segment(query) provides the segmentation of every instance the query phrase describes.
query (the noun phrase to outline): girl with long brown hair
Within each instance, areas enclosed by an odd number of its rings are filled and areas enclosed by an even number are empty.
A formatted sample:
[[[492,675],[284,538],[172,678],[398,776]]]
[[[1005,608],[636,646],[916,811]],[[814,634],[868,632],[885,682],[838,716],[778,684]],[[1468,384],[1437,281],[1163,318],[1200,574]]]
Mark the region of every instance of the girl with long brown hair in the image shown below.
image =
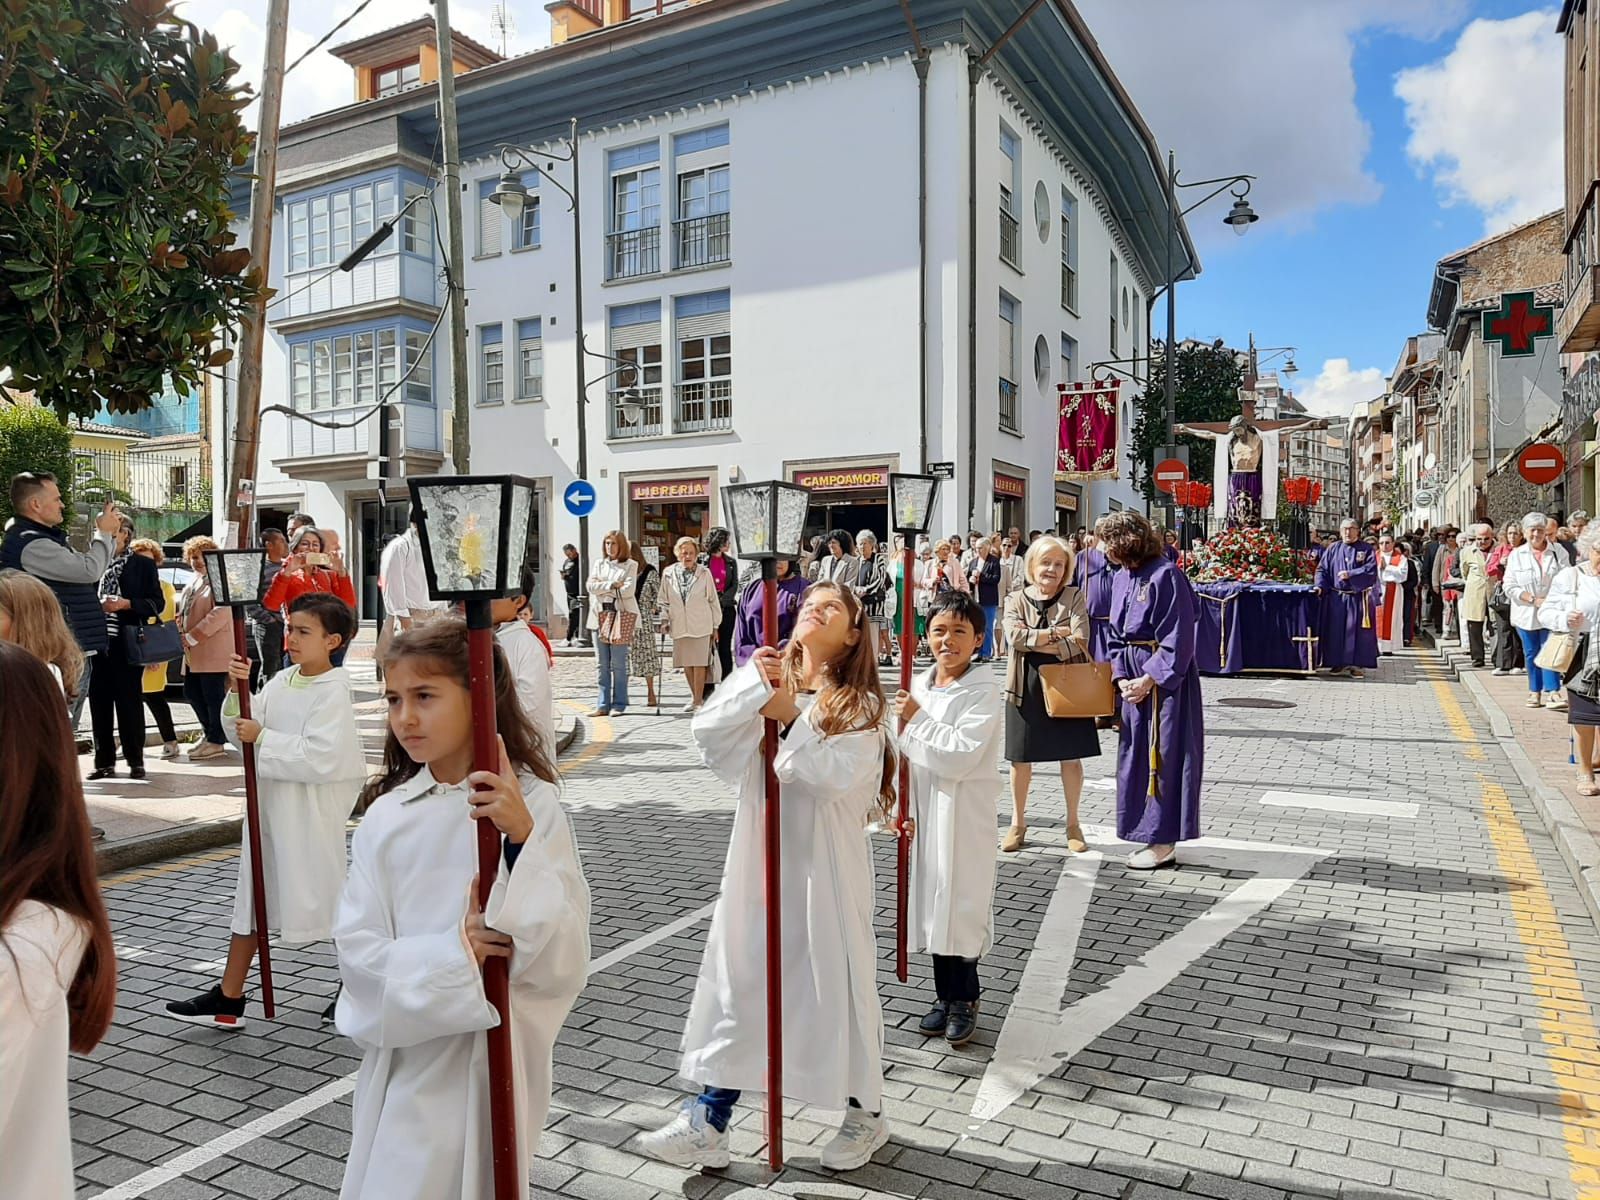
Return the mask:
[[[84,656],[53,592],[42,582],[20,570],[0,570],[0,640],[17,644],[45,663],[55,677],[68,704],[77,698],[76,690],[83,672]]]
[[[525,1180],[550,1106],[553,1043],[588,973],[589,894],[571,828],[558,799],[555,770],[522,708],[502,649],[494,647],[495,700],[501,759],[498,771],[474,771],[467,630],[461,620],[444,617],[395,636],[383,661],[389,726],[380,773],[361,794],[367,811],[353,838],[349,873],[334,931],[343,985],[335,1016],[337,1028],[363,1048],[343,1195],[420,1195],[441,1200],[475,1200],[488,1192],[493,1169],[485,1093],[488,1067],[483,1031],[498,1022],[485,998],[478,968],[489,957],[509,958],[513,1067],[518,1103],[518,1177]],[[487,905],[477,904],[477,821],[490,820],[501,833],[502,861]]]
[[[762,923],[765,796],[761,718],[773,718],[783,730],[774,769],[782,789],[781,824],[784,1098],[845,1114],[840,1130],[821,1153],[821,1165],[835,1171],[862,1167],[889,1136],[881,1110],[883,1023],[876,983],[873,868],[867,826],[874,818],[891,822],[895,760],[883,727],[887,704],[878,679],[875,646],[861,603],[845,584],[829,581],[808,589],[786,650],[763,647],[719,687],[692,722],[693,735],[707,764],[718,777],[739,788],[731,845],[685,1033],[680,1076],[699,1082],[703,1091],[669,1125],[640,1139],[651,1156],[681,1166],[723,1167],[729,1164],[727,1125],[742,1090],[766,1090],[766,942]]]
[[[0,1151],[6,1194],[46,1200],[65,1200],[74,1194],[67,1077],[67,1050],[88,1053],[100,1042],[112,1019],[116,992],[116,963],[109,923],[99,889],[89,821],[78,772],[77,754],[60,688],[42,661],[19,646],[0,640],[0,735],[6,750],[0,757],[0,1060],[7,1064],[0,1088],[17,1103],[0,1105]]]

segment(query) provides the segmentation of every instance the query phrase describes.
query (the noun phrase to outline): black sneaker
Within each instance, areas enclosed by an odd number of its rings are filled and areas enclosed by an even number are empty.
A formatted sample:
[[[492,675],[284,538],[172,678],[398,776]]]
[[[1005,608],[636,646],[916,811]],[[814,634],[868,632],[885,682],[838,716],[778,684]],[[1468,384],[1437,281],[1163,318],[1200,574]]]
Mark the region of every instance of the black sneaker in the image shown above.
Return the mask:
[[[965,1045],[975,1034],[978,1002],[953,1001],[949,1007],[949,1020],[943,1032],[948,1044],[953,1047]]]
[[[131,767],[129,771],[129,777],[134,780],[145,780],[147,776],[146,770],[142,765]]]
[[[919,1023],[918,1030],[923,1036],[938,1036],[945,1032],[949,1018],[950,1003],[939,999]]]
[[[241,1029],[246,1023],[244,1016],[247,999],[243,996],[236,999],[225,996],[222,992],[219,984],[212,987],[209,991],[191,999],[169,1002],[166,1006],[166,1012],[182,1021],[229,1030]]]
[[[116,770],[114,766],[112,767],[97,767],[92,770],[88,776],[89,781],[96,781],[104,779],[116,777]]]

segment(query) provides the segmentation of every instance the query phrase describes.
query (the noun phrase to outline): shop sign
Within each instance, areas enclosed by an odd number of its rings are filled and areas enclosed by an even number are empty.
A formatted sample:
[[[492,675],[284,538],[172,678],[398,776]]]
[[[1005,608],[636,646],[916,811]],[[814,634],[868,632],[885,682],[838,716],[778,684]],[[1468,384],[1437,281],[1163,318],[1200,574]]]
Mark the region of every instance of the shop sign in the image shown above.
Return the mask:
[[[1058,489],[1055,494],[1055,507],[1062,510],[1077,513],[1079,505],[1079,499],[1076,493],[1064,491]]]
[[[996,495],[1021,499],[1025,496],[1025,481],[1021,479],[996,472],[994,476],[994,491]]]
[[[1591,355],[1586,358],[1582,366],[1571,374],[1564,382],[1562,396],[1562,430],[1568,437],[1576,437],[1600,409],[1600,356]]]
[[[705,499],[709,498],[709,480],[705,478],[692,479],[653,481],[635,481],[630,484],[630,499],[635,502],[653,503],[658,502],[672,502]]]
[[[866,468],[807,470],[793,472],[794,483],[812,490],[821,492],[862,489],[887,489],[888,467],[868,467]]]

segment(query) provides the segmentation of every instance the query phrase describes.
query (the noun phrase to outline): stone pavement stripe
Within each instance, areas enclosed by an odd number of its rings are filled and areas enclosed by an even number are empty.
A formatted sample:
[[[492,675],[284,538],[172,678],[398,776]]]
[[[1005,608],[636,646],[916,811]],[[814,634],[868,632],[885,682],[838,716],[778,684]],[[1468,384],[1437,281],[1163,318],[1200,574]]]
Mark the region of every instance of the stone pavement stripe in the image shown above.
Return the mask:
[[[1592,1019],[1574,961],[1542,873],[1503,786],[1485,774],[1477,776],[1488,833],[1504,876],[1521,885],[1510,892],[1510,903],[1530,976],[1531,991],[1540,1013],[1547,1064],[1561,1089],[1560,1108],[1570,1175],[1579,1200],[1600,1199],[1600,1090],[1600,1032]],[[1438,702],[1453,733],[1471,735],[1471,727],[1461,707],[1437,672],[1429,672]]]
[[[237,1129],[230,1130],[199,1146],[96,1195],[96,1200],[136,1200],[158,1187],[181,1178],[219,1158],[235,1154],[240,1148],[343,1097],[354,1090],[357,1072],[350,1073]],[[691,927],[711,912],[712,904],[658,928],[591,962],[587,974],[589,978]]]
[[[1299,808],[1346,814],[1379,815],[1402,819],[1415,819],[1420,808],[1413,802],[1387,801],[1353,795],[1333,795],[1314,793],[1268,790],[1262,796],[1261,803],[1270,806]]]
[[[235,847],[231,849],[173,860],[160,865],[123,872],[105,877],[101,882],[103,888],[146,880],[188,869],[197,865],[222,861],[239,856],[239,849]]]

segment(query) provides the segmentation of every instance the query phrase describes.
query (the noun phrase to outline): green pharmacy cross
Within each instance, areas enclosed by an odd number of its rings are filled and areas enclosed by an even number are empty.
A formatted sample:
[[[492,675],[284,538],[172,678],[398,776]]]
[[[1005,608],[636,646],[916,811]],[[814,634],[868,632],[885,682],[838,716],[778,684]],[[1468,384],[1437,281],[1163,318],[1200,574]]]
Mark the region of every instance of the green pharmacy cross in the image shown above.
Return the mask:
[[[1534,355],[1538,338],[1554,336],[1554,306],[1537,306],[1533,291],[1504,293],[1499,311],[1484,313],[1485,341],[1498,341],[1502,357],[1525,357]]]

